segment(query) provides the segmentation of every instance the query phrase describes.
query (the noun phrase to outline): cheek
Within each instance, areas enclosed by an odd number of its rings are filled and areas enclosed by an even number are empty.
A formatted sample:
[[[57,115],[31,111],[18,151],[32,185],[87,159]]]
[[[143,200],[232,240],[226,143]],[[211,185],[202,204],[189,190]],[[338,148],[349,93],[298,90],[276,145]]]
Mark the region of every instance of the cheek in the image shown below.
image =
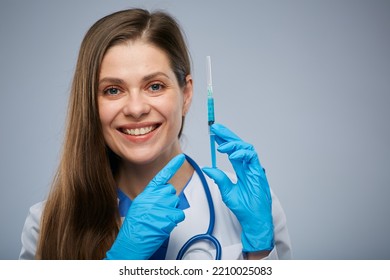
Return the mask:
[[[172,137],[173,135],[176,139],[179,135],[180,136],[183,124],[183,114],[184,116],[183,107],[183,102],[182,98],[179,98],[174,108],[173,107],[171,112],[172,124]]]
[[[163,113],[171,122],[175,123],[175,126],[181,126],[181,123],[183,111],[183,101],[181,97],[177,96],[174,97],[176,98],[171,98],[170,100],[166,100],[165,105],[160,107]]]
[[[115,117],[117,109],[114,103],[108,102],[99,102],[98,107],[100,120],[102,125],[103,129],[106,129],[106,125],[107,126],[112,122]]]
[[[103,107],[102,109],[100,106],[99,111],[99,116],[103,131],[106,130],[106,127],[109,122],[108,119],[109,121],[109,116],[106,111],[105,111]]]

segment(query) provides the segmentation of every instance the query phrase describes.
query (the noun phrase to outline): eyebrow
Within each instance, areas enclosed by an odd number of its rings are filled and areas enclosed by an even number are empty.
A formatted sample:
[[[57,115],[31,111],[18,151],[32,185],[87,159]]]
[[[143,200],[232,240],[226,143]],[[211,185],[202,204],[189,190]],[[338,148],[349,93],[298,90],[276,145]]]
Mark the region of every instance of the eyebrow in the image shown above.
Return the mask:
[[[150,74],[142,78],[144,79],[141,80],[146,81],[147,81],[157,77],[158,76],[163,76],[169,79],[169,80],[171,79],[168,75],[163,72],[156,72],[151,74]]]
[[[99,80],[99,85],[103,83],[107,83],[118,84],[125,84],[125,82],[123,79],[111,77],[106,77]],[[143,77],[142,80],[144,82],[148,81],[155,78],[159,76],[163,76],[171,80],[171,79],[168,75],[163,72],[156,72],[151,74],[150,74]]]
[[[99,85],[103,83],[107,83],[105,82],[112,84],[110,83],[115,84],[124,84],[124,81],[122,79],[109,77],[106,77],[100,80],[99,81]]]

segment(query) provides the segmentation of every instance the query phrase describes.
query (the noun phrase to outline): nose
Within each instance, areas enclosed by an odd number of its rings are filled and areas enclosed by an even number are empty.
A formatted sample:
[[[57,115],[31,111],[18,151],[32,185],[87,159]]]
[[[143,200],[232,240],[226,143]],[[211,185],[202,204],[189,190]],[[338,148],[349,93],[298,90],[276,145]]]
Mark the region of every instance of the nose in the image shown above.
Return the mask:
[[[146,96],[145,96],[140,92],[133,92],[129,94],[125,104],[124,105],[123,109],[123,113],[127,116],[133,117],[135,119],[139,119],[150,112],[151,107]]]

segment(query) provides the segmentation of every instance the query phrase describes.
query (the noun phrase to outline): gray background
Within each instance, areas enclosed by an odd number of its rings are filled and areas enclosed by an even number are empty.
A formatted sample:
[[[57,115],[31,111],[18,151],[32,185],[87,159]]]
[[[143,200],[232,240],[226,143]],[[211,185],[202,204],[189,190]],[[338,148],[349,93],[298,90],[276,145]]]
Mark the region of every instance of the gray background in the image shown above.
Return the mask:
[[[247,141],[254,144],[267,171],[271,187],[275,190],[285,209],[296,259],[390,259],[389,185],[390,177],[390,125],[390,1],[369,0],[311,1],[198,1],[115,1],[99,0],[35,1],[0,0],[0,189],[0,220],[1,224],[0,259],[17,259],[20,249],[20,234],[29,207],[46,197],[54,173],[58,163],[62,140],[69,89],[80,43],[86,31],[97,19],[116,10],[136,6],[151,9],[166,9],[177,18],[184,28],[192,54],[195,84],[195,97],[187,120],[183,142],[185,150],[202,165],[210,165],[206,120],[206,55],[212,55],[214,88],[217,121],[225,124]],[[218,161],[220,168],[231,169],[223,156]]]

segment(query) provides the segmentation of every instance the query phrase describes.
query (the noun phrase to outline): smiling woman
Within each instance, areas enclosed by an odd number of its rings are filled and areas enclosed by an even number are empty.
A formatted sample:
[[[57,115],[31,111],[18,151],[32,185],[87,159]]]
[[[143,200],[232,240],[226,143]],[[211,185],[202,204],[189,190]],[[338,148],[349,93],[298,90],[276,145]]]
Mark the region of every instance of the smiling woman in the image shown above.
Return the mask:
[[[109,15],[96,22],[87,33],[81,46],[70,98],[67,130],[60,164],[48,200],[32,207],[26,221],[22,236],[23,246],[20,259],[172,259],[176,258],[201,259],[212,257],[228,259],[257,258],[290,258],[290,243],[283,211],[277,199],[271,192],[263,169],[252,146],[221,125],[211,126],[221,153],[227,153],[238,176],[237,183],[233,184],[223,171],[213,168],[201,169],[191,158],[183,154],[179,141],[185,117],[190,107],[193,93],[193,82],[188,51],[179,26],[171,16],[162,12],[150,13],[144,10],[130,9]],[[212,235],[190,247],[183,250],[191,236],[196,236],[207,227]],[[216,247],[211,246],[209,240],[215,240]],[[206,180],[204,173],[214,181]]]
[[[170,66],[170,61],[164,51],[144,41],[145,39],[141,38],[134,41],[127,42],[110,48],[103,59],[100,72],[98,102],[99,112],[104,137],[111,150],[122,159],[134,165],[142,165],[158,172],[174,156],[182,152],[181,150],[178,136],[182,126],[182,119],[190,107],[192,96],[192,81],[191,76],[187,74],[185,87],[181,88]],[[132,178],[137,177],[133,174],[133,165],[126,173]],[[142,186],[153,178],[148,177]],[[133,186],[129,182],[123,184]]]

